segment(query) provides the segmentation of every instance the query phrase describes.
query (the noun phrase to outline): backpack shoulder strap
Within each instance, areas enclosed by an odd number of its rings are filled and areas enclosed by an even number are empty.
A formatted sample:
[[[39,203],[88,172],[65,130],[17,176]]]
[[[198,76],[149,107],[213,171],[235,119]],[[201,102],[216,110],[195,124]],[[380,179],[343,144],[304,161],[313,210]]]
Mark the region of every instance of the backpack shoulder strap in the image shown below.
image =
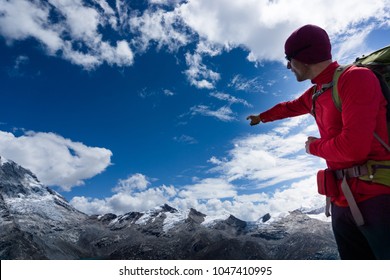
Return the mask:
[[[334,103],[337,109],[341,112],[342,109],[341,104],[341,100],[338,91],[338,82],[339,78],[344,71],[352,65],[345,65],[343,66],[339,66],[335,71],[333,76],[333,80],[332,97]]]

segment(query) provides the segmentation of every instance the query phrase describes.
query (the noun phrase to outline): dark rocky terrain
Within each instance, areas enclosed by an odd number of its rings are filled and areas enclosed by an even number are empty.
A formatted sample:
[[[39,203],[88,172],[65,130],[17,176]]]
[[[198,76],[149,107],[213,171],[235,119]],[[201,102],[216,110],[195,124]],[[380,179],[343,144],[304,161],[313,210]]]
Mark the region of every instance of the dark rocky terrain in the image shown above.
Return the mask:
[[[181,259],[269,259],[339,259],[330,224],[311,218],[301,211],[297,210],[282,218],[272,221],[269,214],[263,216],[256,222],[246,222],[231,216],[211,222],[205,222],[206,215],[195,210],[179,211],[166,204],[146,212],[132,212],[122,215],[109,214],[101,215],[86,215],[73,207],[57,193],[41,184],[34,174],[13,162],[0,158],[0,259],[140,259],[144,260]]]

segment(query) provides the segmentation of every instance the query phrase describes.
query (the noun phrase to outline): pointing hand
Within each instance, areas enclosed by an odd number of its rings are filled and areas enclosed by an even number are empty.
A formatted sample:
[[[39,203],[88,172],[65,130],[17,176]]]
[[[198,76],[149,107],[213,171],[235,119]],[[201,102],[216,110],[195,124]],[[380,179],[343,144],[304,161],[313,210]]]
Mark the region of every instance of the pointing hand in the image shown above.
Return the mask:
[[[251,115],[249,116],[245,119],[250,120],[251,120],[250,125],[253,126],[258,124],[262,121],[261,120],[259,115]]]

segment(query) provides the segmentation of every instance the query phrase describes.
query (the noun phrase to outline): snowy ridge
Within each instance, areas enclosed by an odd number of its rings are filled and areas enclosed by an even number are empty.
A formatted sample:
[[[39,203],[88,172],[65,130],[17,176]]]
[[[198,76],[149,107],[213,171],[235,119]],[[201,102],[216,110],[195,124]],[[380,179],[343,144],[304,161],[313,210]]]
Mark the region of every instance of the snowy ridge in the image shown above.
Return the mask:
[[[207,227],[210,227],[221,221],[223,221],[229,218],[230,216],[231,215],[227,213],[222,215],[216,216],[207,216],[205,217],[205,221],[201,224]]]
[[[163,224],[163,231],[166,232],[167,232],[172,229],[176,226],[180,224],[183,224],[186,218],[187,218],[190,211],[191,210],[187,210],[183,211],[179,211],[172,213],[170,212],[166,213],[166,217]]]
[[[5,163],[10,162],[8,160],[3,157],[0,156],[0,166],[1,166]]]

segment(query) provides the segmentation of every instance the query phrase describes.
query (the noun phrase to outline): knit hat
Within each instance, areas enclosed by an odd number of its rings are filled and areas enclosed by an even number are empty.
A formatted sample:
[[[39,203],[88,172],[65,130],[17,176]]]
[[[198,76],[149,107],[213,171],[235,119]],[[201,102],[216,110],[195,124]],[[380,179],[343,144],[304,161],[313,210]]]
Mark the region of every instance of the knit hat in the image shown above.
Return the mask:
[[[286,41],[285,44],[285,50],[286,58],[290,60],[292,58],[304,63],[309,64],[315,64],[332,58],[331,51],[331,45],[330,40],[326,31],[319,27],[314,25],[305,25],[294,31]]]

